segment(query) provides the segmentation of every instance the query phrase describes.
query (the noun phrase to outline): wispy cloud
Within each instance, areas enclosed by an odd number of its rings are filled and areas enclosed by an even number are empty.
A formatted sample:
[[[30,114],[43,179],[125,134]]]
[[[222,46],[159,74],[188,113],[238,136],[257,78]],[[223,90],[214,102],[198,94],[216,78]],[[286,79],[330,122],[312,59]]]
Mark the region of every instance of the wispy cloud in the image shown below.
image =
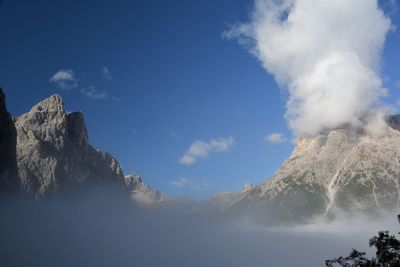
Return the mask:
[[[396,81],[398,82],[395,82],[395,86],[398,88],[400,88],[400,81]]]
[[[170,185],[174,187],[180,188],[199,189],[209,186],[209,184],[205,182],[196,180],[197,179],[189,178],[179,178],[181,179],[174,180],[170,182]]]
[[[105,91],[101,91],[97,90],[94,86],[89,86],[88,88],[84,88],[80,90],[81,93],[88,98],[92,99],[93,100],[98,100],[105,99],[108,97],[108,93]]]
[[[268,143],[283,143],[287,141],[287,138],[281,133],[270,133],[272,134],[268,134],[265,138],[264,141]]]
[[[70,90],[70,89],[78,87],[78,80],[75,75],[74,71],[70,69],[62,69],[58,71],[48,80],[52,83],[56,84],[57,87],[64,90]]]
[[[175,138],[176,140],[181,141],[182,140],[181,135],[173,131],[172,131],[169,133],[171,137]]]
[[[101,70],[103,78],[109,81],[113,80],[113,76],[110,71],[109,68],[104,66]]]
[[[191,144],[189,148],[179,160],[180,164],[190,165],[194,164],[200,158],[204,158],[208,157],[210,153],[215,153],[213,152],[220,153],[225,152],[230,150],[233,145],[234,145],[235,141],[233,137],[226,138],[211,139],[208,143],[200,140],[197,140]]]

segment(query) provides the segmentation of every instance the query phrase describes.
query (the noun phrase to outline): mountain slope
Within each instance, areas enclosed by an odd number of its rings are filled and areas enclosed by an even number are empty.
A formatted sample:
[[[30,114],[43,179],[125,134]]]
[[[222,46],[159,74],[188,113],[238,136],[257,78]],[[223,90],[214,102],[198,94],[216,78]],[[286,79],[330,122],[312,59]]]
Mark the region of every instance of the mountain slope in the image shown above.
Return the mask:
[[[236,211],[250,208],[262,213],[262,216],[286,220],[305,221],[317,216],[334,214],[335,209],[340,209],[345,211],[358,210],[370,213],[381,209],[394,210],[399,208],[400,194],[400,145],[399,116],[388,116],[385,124],[380,126],[379,133],[370,131],[365,127],[356,127],[348,125],[318,135],[314,137],[304,137],[299,140],[291,156],[284,163],[274,176],[253,188],[239,192],[216,194],[213,200],[215,205],[222,211]]]

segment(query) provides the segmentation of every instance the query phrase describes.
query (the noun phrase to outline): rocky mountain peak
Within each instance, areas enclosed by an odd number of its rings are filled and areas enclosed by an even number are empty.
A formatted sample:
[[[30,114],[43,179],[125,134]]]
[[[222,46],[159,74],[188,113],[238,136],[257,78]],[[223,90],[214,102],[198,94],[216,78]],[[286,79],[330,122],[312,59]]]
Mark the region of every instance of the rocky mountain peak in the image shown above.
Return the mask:
[[[106,152],[98,151],[91,147],[88,141],[88,134],[82,112],[74,112],[66,115],[62,98],[55,94],[37,104],[28,112],[16,118],[17,138],[18,136],[17,151],[18,167],[23,189],[36,197],[45,197],[67,188],[95,186],[107,183],[123,185],[124,176],[121,167],[115,158]]]
[[[65,112],[63,100],[59,95],[55,94],[33,106],[30,111],[15,118],[15,122],[6,109],[4,93],[0,87],[0,191],[21,190],[36,198],[45,198],[61,192],[87,190],[107,187],[116,188],[120,193],[127,194],[133,199],[141,203],[153,203],[167,199],[164,195],[144,184],[140,176],[135,174],[124,177],[122,168],[115,157],[104,151],[94,149],[89,143],[88,133],[82,112],[73,112],[68,114]]]
[[[63,100],[61,96],[57,94],[55,94],[43,100],[34,106],[32,108],[30,112],[60,112],[65,113]]]
[[[273,176],[257,186],[239,192],[218,194],[214,199],[218,208],[226,211],[245,210],[250,207],[259,211],[255,214],[268,214],[267,218],[276,218],[287,221],[304,221],[309,220],[316,216],[333,216],[337,210],[348,211],[356,210],[369,213],[373,213],[379,210],[399,210],[400,204],[400,115],[388,115],[365,120],[365,125],[346,125],[312,136],[300,138],[290,157],[286,160]]]
[[[248,182],[244,184],[241,189],[241,192],[245,192],[253,189],[253,185],[250,183]]]
[[[139,203],[146,204],[150,204],[158,202],[164,201],[168,198],[165,195],[156,190],[154,190],[149,186],[143,183],[143,182],[140,176],[136,174],[132,174],[125,176],[125,184],[130,192],[131,196],[132,199]]]
[[[141,177],[137,174],[132,174],[125,176],[125,183],[128,188],[132,190],[134,190],[138,188],[139,186],[143,186],[143,183]]]

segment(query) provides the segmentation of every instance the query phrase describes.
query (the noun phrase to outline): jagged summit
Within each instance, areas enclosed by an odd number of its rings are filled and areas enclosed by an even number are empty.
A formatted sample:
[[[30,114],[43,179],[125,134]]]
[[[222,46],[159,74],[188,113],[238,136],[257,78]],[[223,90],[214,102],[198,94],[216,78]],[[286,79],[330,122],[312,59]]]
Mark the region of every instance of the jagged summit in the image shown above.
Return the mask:
[[[121,168],[115,158],[107,153],[98,152],[88,144],[88,134],[82,113],[78,112],[66,114],[62,98],[58,95],[53,95],[33,106],[30,111],[16,118],[17,138],[17,161],[23,189],[36,197],[45,197],[74,186],[98,185],[104,183],[123,184],[124,177]]]
[[[146,201],[159,201],[163,195],[144,184],[139,176],[129,176],[125,178],[121,167],[116,158],[106,152],[94,149],[89,143],[89,137],[82,112],[76,112],[66,113],[63,100],[60,95],[54,94],[33,106],[30,111],[15,118],[15,126],[8,113],[0,112],[0,123],[2,122],[2,118],[8,114],[7,121],[14,130],[15,134],[4,132],[5,136],[16,139],[13,143],[8,141],[6,149],[1,149],[0,153],[6,153],[0,162],[0,171],[7,155],[14,159],[16,171],[18,163],[18,171],[22,190],[37,198],[47,197],[65,191],[86,189],[107,185],[115,186],[128,195],[140,194],[141,199],[147,197]],[[4,99],[4,94],[0,93],[0,110],[5,110]],[[0,135],[3,134],[4,127],[0,127]],[[11,150],[11,144],[14,144],[14,155]],[[0,146],[4,146],[1,142]]]
[[[83,112],[76,112],[66,113],[63,100],[59,95],[55,94],[41,101],[32,107],[28,112],[13,119],[6,109],[5,95],[0,87],[0,191],[6,192],[17,191],[23,191],[36,198],[45,198],[63,192],[83,190],[109,186],[139,202],[153,203],[168,199],[165,195],[143,183],[141,177],[135,174],[124,177],[122,168],[115,157],[104,151],[94,149],[89,143],[89,135],[86,127]]]
[[[65,113],[64,104],[63,100],[61,96],[57,94],[54,94],[49,97],[41,101],[35,105],[31,108],[30,112],[60,112]]]

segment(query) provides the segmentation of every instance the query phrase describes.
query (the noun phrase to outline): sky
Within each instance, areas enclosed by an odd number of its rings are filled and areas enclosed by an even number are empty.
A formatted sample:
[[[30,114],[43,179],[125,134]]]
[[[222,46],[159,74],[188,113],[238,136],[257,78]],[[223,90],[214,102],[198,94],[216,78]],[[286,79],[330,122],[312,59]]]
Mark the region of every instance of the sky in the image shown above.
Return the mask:
[[[238,191],[245,182],[257,184],[272,176],[292,151],[296,134],[315,128],[298,126],[299,118],[306,118],[300,124],[304,125],[308,118],[301,103],[294,108],[295,118],[286,116],[288,101],[301,92],[301,86],[290,87],[305,73],[285,71],[287,64],[271,56],[268,40],[252,34],[258,30],[262,32],[274,29],[275,25],[259,19],[261,27],[254,21],[253,11],[255,3],[249,0],[161,1],[50,1],[40,0],[36,1],[2,0],[0,5],[0,85],[6,93],[8,109],[15,116],[28,111],[34,104],[56,92],[63,97],[67,111],[80,111],[84,113],[91,144],[114,155],[123,167],[125,174],[139,173],[147,184],[171,196],[205,199],[218,191]],[[374,64],[361,60],[362,66],[372,70],[382,82],[380,89],[387,89],[387,95],[379,98],[394,114],[400,107],[400,53],[399,14],[396,1],[383,0],[378,2],[391,22],[390,28],[377,18],[383,25],[376,38],[354,39],[368,44],[377,42],[377,47],[382,42],[382,53],[373,58]],[[361,20],[360,29],[377,14],[365,12],[351,13],[345,18],[351,20],[353,15]],[[357,91],[354,101],[343,108],[365,102],[367,91]],[[259,48],[256,52],[242,43],[244,35]],[[320,120],[316,128],[334,125],[337,121],[328,124]],[[353,39],[344,39],[343,44],[353,43]],[[247,30],[250,24],[250,31],[240,31],[242,25]],[[320,40],[311,39],[312,42],[326,44]],[[374,35],[372,30],[363,36]],[[295,54],[296,60],[304,55]],[[377,97],[371,96],[371,103]]]

